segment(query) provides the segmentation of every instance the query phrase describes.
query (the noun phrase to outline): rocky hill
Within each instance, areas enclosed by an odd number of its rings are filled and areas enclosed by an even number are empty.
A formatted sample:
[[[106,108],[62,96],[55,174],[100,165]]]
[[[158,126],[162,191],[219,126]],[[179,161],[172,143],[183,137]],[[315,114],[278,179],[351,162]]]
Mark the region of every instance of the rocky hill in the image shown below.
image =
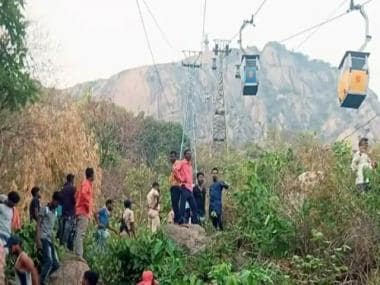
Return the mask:
[[[290,133],[308,131],[316,132],[320,137],[328,141],[343,138],[358,127],[365,123],[376,114],[380,114],[380,103],[376,95],[371,91],[359,110],[344,109],[339,107],[336,92],[337,69],[324,62],[316,60],[309,60],[305,55],[289,51],[283,45],[273,42],[267,44],[261,52],[261,58],[260,89],[257,97],[245,97],[241,95],[241,82],[234,77],[236,64],[240,62],[241,52],[235,49],[225,60],[226,64],[226,70],[224,79],[228,134],[229,140],[237,143],[257,141],[263,138],[271,128]],[[161,93],[158,79],[153,66],[146,66],[121,72],[108,79],[84,83],[67,90],[72,94],[79,95],[90,90],[95,97],[110,98],[116,103],[133,112],[143,112],[157,117],[157,98]],[[179,63],[170,63],[158,65],[165,91],[160,98],[160,118],[165,120],[182,121],[185,98],[189,95],[189,71]],[[212,131],[213,95],[217,92],[218,78],[217,73],[211,69],[211,61],[212,53],[206,51],[203,56],[203,65],[201,69],[196,70],[194,79],[195,95],[194,103],[197,113],[198,137],[205,141],[210,140]],[[352,136],[354,141],[359,135],[366,135],[372,138],[380,137],[380,116]]]

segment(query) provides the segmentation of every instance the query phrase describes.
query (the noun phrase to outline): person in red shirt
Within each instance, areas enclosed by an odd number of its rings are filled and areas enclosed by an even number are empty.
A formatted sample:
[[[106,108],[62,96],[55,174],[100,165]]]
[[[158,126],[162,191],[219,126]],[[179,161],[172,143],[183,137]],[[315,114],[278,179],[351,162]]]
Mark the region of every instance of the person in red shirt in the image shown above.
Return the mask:
[[[76,222],[76,231],[74,241],[74,253],[80,257],[83,257],[83,242],[87,229],[89,223],[89,219],[91,218],[93,210],[93,190],[94,172],[93,168],[87,168],[85,172],[86,178],[82,183],[80,187],[79,191],[76,192],[76,204],[75,208]]]
[[[193,171],[191,162],[192,154],[190,149],[186,149],[184,152],[184,159],[175,165],[175,177],[180,181],[181,189],[180,208],[179,212],[180,216],[179,225],[185,225],[185,219],[184,219],[186,207],[186,201],[189,205],[191,210],[191,224],[198,224],[197,209],[196,203],[193,194]]]

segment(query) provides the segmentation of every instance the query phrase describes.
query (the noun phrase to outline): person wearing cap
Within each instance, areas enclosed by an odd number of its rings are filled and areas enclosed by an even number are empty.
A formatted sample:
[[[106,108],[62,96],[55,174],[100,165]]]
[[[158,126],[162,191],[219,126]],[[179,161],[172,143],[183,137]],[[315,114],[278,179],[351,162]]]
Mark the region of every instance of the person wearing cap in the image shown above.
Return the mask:
[[[159,283],[158,281],[154,279],[154,275],[152,271],[144,271],[142,275],[142,281],[137,284],[138,285],[159,285]]]
[[[9,249],[10,253],[16,257],[15,266],[14,265],[15,270],[16,284],[19,285],[39,285],[39,279],[38,272],[36,268],[32,259],[23,251],[22,246],[22,241],[20,237],[16,235],[12,235],[8,241],[7,246]]]

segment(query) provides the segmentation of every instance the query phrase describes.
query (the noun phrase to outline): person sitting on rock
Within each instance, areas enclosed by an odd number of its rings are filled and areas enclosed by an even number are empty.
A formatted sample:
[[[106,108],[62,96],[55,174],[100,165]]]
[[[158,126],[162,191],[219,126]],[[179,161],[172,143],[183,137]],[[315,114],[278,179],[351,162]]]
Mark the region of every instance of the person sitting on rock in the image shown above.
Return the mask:
[[[82,285],[96,285],[98,284],[99,276],[96,272],[90,271],[86,271],[83,276],[82,281]]]
[[[14,265],[16,276],[15,274],[16,280],[16,285],[39,285],[39,277],[38,272],[36,268],[32,259],[23,251],[22,246],[22,242],[21,238],[16,235],[12,235],[8,241],[7,246],[12,254],[17,258]]]

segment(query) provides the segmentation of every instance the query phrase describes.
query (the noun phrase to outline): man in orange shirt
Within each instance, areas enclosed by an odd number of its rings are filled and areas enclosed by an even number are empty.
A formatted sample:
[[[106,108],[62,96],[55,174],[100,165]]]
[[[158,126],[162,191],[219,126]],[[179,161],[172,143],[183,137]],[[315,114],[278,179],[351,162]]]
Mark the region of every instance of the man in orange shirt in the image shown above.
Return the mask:
[[[192,155],[190,149],[186,149],[184,152],[184,159],[175,165],[174,170],[174,174],[176,178],[180,181],[181,188],[180,211],[180,219],[179,224],[185,224],[185,219],[184,219],[186,207],[186,202],[188,202],[192,213],[191,220],[191,224],[198,224],[197,208],[193,193],[193,171],[191,161]]]
[[[169,179],[170,187],[171,203],[174,216],[173,222],[178,225],[180,221],[179,202],[180,204],[181,188],[180,180],[176,175],[176,166],[181,162],[177,160],[177,152],[175,151],[171,151],[170,154],[169,159],[172,165],[172,171]]]
[[[85,172],[86,178],[82,183],[80,187],[79,191],[76,192],[76,204],[75,208],[76,222],[76,230],[74,242],[74,253],[79,256],[83,258],[83,242],[87,229],[89,221],[93,211],[93,190],[94,172],[93,168],[87,168]]]

